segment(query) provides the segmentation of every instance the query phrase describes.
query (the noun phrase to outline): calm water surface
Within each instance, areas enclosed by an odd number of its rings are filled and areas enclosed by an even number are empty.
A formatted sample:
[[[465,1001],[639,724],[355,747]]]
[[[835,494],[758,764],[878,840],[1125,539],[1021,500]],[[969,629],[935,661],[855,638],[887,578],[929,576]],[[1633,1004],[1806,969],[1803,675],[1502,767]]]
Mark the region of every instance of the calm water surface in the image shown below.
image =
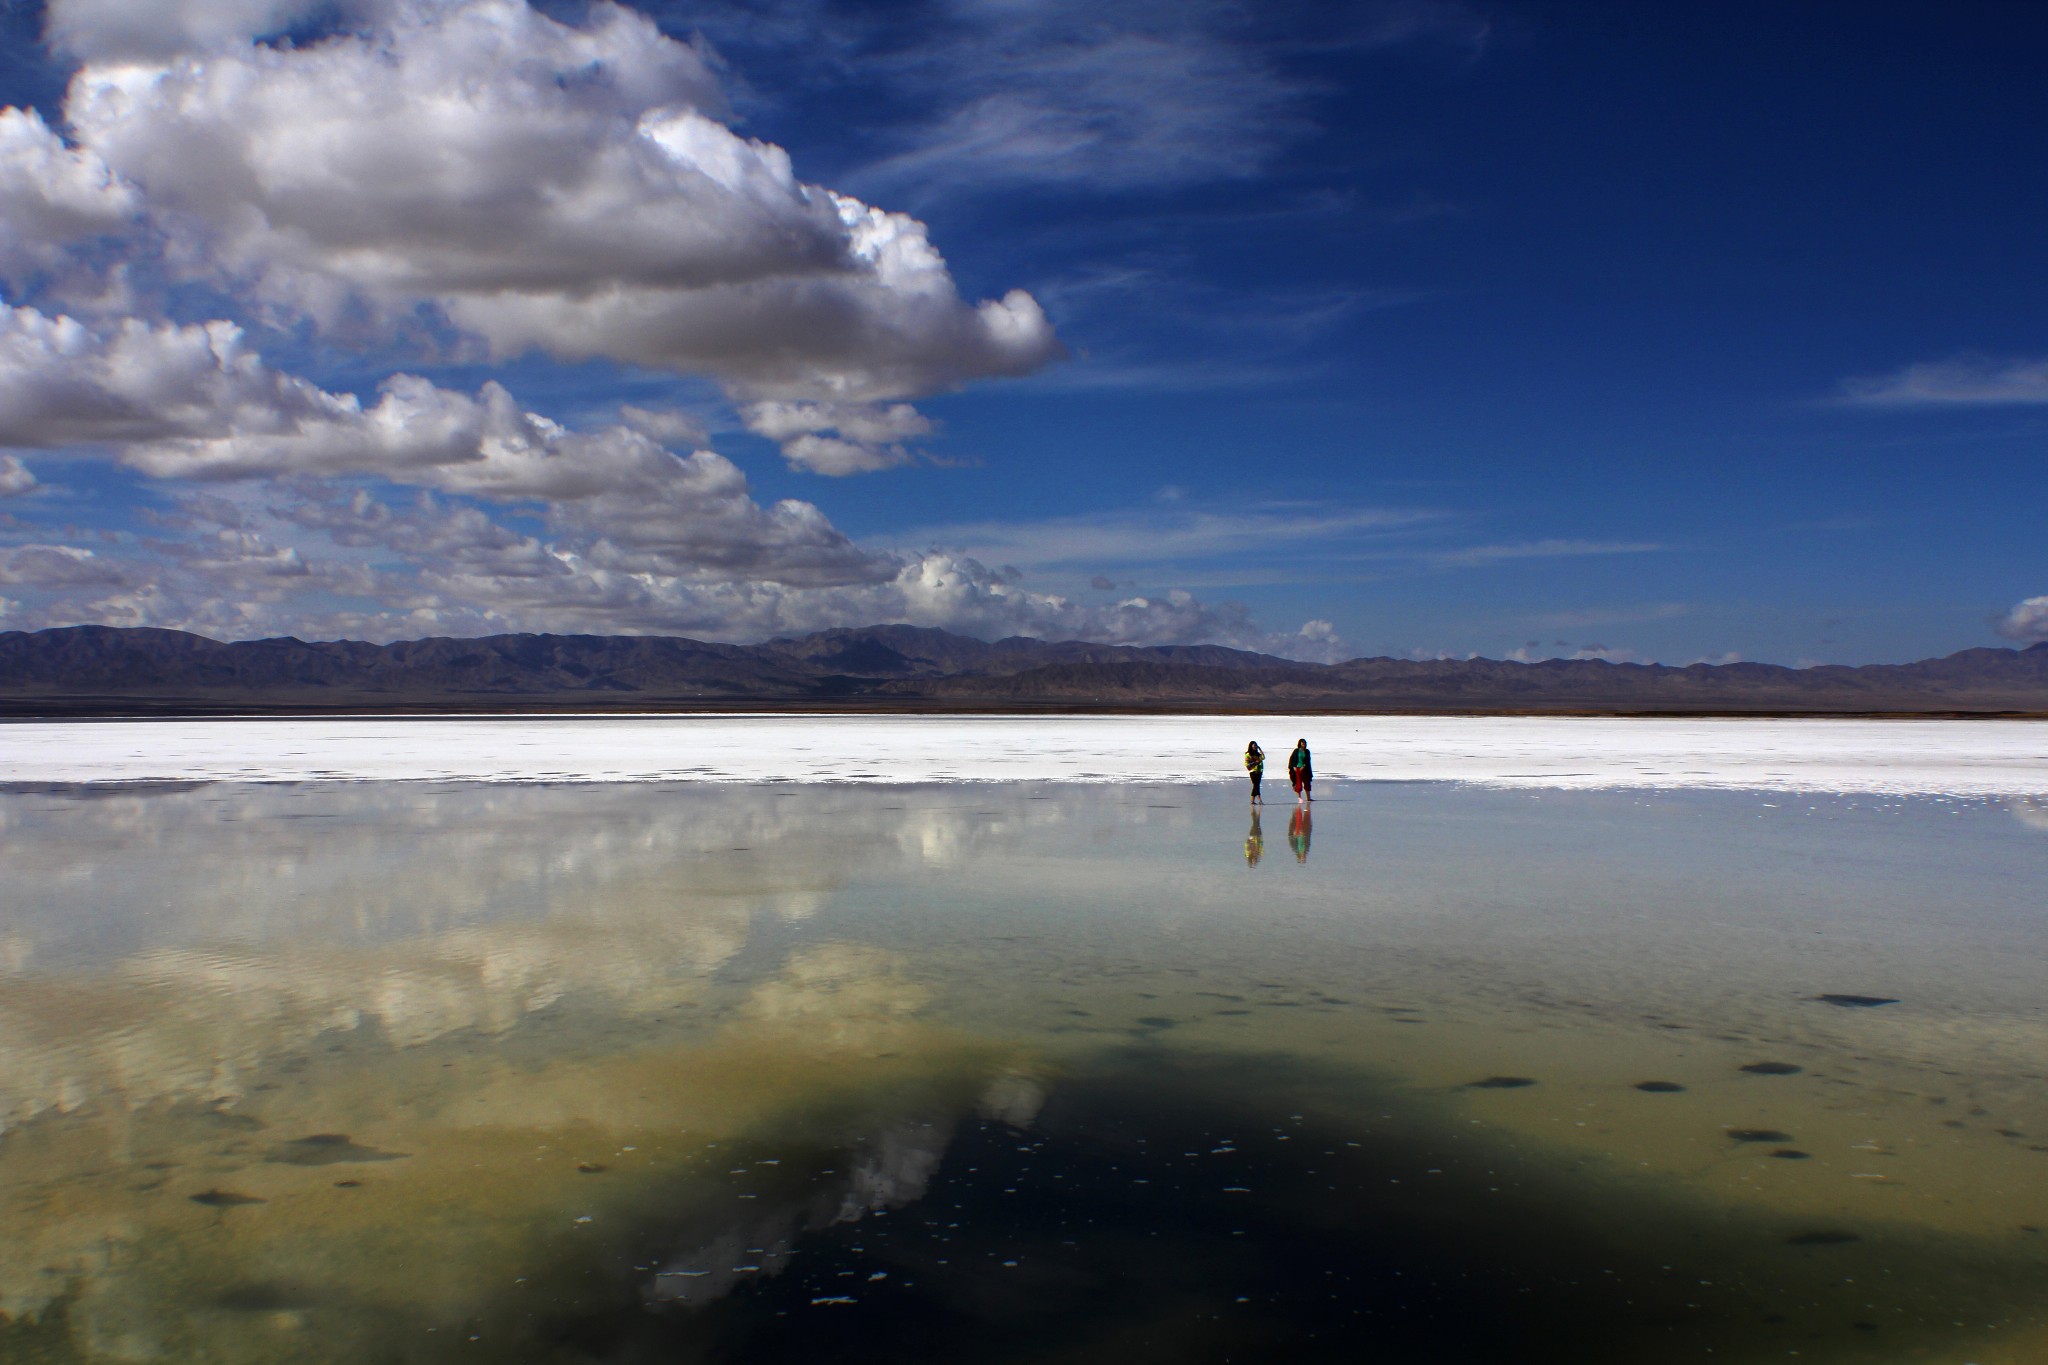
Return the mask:
[[[0,790],[0,1361],[1691,1361],[2037,1362],[2048,1358],[2048,811],[2027,802],[1349,786],[1302,815],[1283,798],[1254,819],[1235,788],[255,785]]]

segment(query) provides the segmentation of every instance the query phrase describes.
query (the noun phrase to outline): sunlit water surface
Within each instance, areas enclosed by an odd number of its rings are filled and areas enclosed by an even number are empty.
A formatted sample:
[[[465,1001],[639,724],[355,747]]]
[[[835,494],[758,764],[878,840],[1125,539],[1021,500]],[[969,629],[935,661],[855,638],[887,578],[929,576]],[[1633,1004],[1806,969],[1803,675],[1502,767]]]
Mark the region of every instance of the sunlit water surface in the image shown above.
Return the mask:
[[[0,1360],[117,1361],[1785,1361],[2037,1362],[2048,1358],[2047,813],[2036,803],[1741,793],[1509,792],[1414,784],[1349,785],[1303,814],[1284,799],[1255,814],[1227,787],[209,785],[0,791]]]

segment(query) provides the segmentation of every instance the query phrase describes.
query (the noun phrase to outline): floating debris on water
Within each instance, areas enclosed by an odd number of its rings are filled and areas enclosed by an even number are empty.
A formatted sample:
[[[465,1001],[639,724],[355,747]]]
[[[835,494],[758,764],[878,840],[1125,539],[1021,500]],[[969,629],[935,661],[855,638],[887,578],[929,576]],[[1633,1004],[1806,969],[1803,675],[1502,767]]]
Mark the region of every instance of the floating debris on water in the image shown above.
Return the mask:
[[[1641,1092],[1661,1094],[1683,1092],[1687,1088],[1683,1085],[1675,1082],[1659,1080],[1651,1080],[1636,1083],[1633,1088]]]
[[[1538,1083],[1533,1078],[1497,1075],[1469,1083],[1466,1088],[1485,1089],[1515,1089],[1529,1087]]]
[[[1779,1061],[1763,1061],[1741,1066],[1740,1071],[1750,1074],[1772,1076],[1783,1076],[1801,1074],[1805,1068],[1798,1065]]]
[[[1897,1003],[1899,999],[1864,995],[1827,993],[1812,997],[1814,1000],[1845,1008],[1872,1008]]]
[[[1726,1135],[1732,1140],[1739,1143],[1782,1143],[1792,1140],[1791,1134],[1776,1129],[1761,1129],[1737,1128],[1726,1130]]]

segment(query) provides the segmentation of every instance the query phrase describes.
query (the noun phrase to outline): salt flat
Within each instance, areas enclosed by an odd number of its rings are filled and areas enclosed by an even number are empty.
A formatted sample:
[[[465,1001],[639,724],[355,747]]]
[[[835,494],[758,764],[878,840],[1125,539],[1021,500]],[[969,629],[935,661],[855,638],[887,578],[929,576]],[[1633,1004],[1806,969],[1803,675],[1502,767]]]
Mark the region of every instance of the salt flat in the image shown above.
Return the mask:
[[[977,717],[693,715],[689,716],[354,718],[0,723],[0,783],[378,780],[520,782],[708,781],[713,782],[1241,782],[1240,756],[1249,738],[1265,745],[1272,784],[1285,793],[1284,757],[1299,735],[1311,740],[1319,782],[1443,781],[1530,788],[1681,787],[1973,795],[2048,795],[2048,721],[1422,717]]]

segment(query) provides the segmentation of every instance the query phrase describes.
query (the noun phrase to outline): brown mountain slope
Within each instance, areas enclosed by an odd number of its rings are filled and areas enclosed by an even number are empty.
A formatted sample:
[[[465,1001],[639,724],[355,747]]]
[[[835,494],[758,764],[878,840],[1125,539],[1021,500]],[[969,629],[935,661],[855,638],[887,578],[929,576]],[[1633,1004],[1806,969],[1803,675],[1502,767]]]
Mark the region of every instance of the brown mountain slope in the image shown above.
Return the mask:
[[[31,633],[0,632],[0,712],[26,714],[407,708],[433,710],[789,708],[1450,711],[1818,713],[2048,713],[2048,644],[2023,650],[1979,649],[1910,664],[1796,669],[1749,663],[1672,667],[1587,661],[1405,660],[1374,658],[1321,666],[1217,647],[1137,647],[1014,639],[986,642],[932,630],[895,626],[825,632],[748,647],[668,637],[517,635],[375,644],[281,639],[222,643],[184,632],[87,626]]]

